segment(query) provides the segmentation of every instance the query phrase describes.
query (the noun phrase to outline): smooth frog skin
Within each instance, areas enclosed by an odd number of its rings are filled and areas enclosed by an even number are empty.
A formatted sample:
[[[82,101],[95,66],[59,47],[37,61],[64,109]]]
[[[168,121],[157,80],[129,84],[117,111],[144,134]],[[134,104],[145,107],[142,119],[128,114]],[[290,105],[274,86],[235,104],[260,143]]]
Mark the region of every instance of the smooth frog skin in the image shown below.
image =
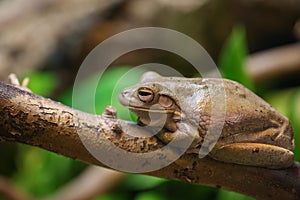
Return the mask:
[[[196,135],[192,144],[187,152],[197,153],[209,128],[221,124],[217,121],[211,121],[211,91],[217,95],[223,82],[226,96],[222,97],[225,101],[226,110],[225,121],[221,134],[217,142],[208,155],[214,159],[225,162],[247,165],[279,169],[288,167],[293,164],[294,154],[293,130],[288,119],[255,94],[237,82],[225,79],[203,78],[164,77],[154,72],[147,72],[142,77],[140,83],[124,90],[119,97],[120,102],[134,112],[139,118],[139,125],[159,126],[163,126],[165,131],[157,135],[166,144],[173,140],[176,135],[183,138],[192,134]],[[181,129],[182,125],[197,127],[188,130],[195,130],[195,133],[187,133],[186,129]],[[209,92],[208,88],[212,88]]]

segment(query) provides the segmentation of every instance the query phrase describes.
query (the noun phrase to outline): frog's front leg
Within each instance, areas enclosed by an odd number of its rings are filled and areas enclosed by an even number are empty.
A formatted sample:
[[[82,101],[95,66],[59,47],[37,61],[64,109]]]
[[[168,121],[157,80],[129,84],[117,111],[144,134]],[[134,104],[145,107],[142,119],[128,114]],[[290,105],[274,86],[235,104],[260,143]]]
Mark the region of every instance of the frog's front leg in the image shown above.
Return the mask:
[[[254,143],[234,143],[228,144],[222,146],[218,146],[213,149],[210,153],[210,157],[220,161],[239,164],[264,167],[277,169],[290,167],[294,161],[294,156],[293,152],[284,148],[268,144]]]
[[[162,141],[166,144],[170,144],[175,147],[176,146],[180,147],[181,148],[187,148],[187,153],[191,153],[190,151],[191,149],[195,149],[195,147],[199,142],[200,138],[199,136],[198,127],[186,122],[180,122],[176,123],[176,130],[173,132],[167,129],[164,131],[159,132],[156,136]]]

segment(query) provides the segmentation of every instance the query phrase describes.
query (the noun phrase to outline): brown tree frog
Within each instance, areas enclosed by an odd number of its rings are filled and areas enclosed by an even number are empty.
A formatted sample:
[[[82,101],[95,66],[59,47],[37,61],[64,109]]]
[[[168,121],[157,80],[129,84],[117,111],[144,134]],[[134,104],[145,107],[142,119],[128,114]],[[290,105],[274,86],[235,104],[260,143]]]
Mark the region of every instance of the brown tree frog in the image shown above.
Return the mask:
[[[225,118],[220,136],[208,155],[212,158],[220,161],[238,164],[279,169],[288,167],[292,165],[294,157],[293,151],[294,147],[293,132],[289,120],[262,99],[246,88],[237,82],[225,79],[211,78],[164,77],[154,72],[146,72],[142,77],[138,84],[126,89],[120,94],[119,99],[121,103],[132,111],[139,117],[138,122],[141,125],[157,126],[162,125],[165,131],[156,136],[166,144],[173,140],[175,136],[185,137],[190,134],[179,128],[184,124],[188,126],[194,124],[198,125],[196,129],[188,129],[195,130],[196,135],[192,143],[187,152],[194,153],[198,153],[209,127],[219,125],[218,121],[211,121],[211,92],[218,92],[222,84],[225,94],[224,98],[226,110]],[[211,87],[210,91],[207,90]]]

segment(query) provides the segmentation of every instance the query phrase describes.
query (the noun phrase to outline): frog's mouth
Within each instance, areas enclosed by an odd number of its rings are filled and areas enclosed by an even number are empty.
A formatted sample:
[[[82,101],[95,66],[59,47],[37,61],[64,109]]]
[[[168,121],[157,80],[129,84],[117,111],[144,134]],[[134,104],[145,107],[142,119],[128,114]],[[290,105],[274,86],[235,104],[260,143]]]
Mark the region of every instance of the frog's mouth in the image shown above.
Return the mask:
[[[136,107],[128,106],[124,106],[130,110],[135,111],[149,112],[156,113],[171,114],[173,114],[181,116],[182,113],[178,111],[174,110],[162,109],[148,109],[141,107]]]

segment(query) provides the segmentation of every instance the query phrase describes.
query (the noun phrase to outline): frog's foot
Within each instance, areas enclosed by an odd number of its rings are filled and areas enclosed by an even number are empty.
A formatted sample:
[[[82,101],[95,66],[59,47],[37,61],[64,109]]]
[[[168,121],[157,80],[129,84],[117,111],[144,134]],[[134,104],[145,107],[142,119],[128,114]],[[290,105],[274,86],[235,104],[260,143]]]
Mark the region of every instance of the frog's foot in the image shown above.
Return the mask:
[[[105,118],[109,118],[116,119],[117,117],[117,113],[116,109],[111,106],[107,106],[104,110],[104,113],[103,111],[102,116],[107,117]]]
[[[238,164],[246,165],[263,167],[277,169],[290,167],[294,161],[294,156],[293,152],[284,148],[272,145],[267,144],[253,143],[232,143],[234,144],[229,144],[216,148],[211,151],[209,155],[213,158],[220,161]]]
[[[30,88],[29,90],[27,86],[29,82],[29,78],[27,76],[22,82],[22,84],[20,84],[18,77],[17,78],[16,74],[13,73],[8,76],[9,81],[12,85],[17,87],[21,89],[26,91],[31,92]]]
[[[164,130],[155,135],[162,141],[166,144],[168,144],[174,140],[176,140],[172,145],[178,146],[178,147],[182,148],[187,148],[187,152],[186,153],[193,153],[194,150],[197,145],[198,147],[199,137],[198,131],[197,127],[191,126],[190,124],[186,123],[177,123],[177,130],[173,132],[168,130],[169,129],[164,129]],[[190,149],[193,149],[192,152],[190,152]]]
[[[164,143],[167,144],[171,142],[177,135],[178,133],[176,132],[163,131],[159,132],[156,136]]]

